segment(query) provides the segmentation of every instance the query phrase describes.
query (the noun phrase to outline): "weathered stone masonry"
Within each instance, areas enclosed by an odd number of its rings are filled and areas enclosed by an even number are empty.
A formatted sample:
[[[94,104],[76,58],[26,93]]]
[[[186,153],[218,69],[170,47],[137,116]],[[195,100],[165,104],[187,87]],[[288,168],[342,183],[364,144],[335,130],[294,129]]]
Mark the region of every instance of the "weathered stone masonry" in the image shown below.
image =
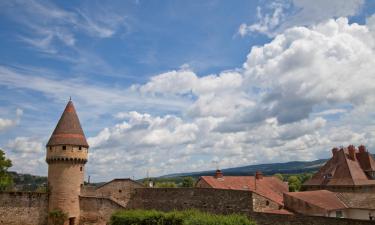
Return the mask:
[[[44,193],[14,192],[0,192],[0,225],[43,225],[47,224],[48,202],[48,194]]]

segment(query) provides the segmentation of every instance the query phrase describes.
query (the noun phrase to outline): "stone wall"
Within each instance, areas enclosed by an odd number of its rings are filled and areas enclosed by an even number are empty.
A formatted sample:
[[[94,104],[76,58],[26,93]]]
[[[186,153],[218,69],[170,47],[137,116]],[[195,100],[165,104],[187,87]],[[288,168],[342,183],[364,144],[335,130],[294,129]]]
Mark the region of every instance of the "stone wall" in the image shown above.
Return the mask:
[[[15,192],[0,192],[0,225],[43,225],[47,224],[48,210],[48,194],[44,193]]]
[[[140,189],[136,189],[132,199],[129,202],[127,208],[138,209],[154,209],[166,211],[175,210],[181,210],[194,208],[199,210],[222,214],[235,213],[249,213],[252,209],[252,193],[248,191],[205,188],[142,188]]]
[[[109,220],[111,215],[116,211],[124,208],[120,205],[111,199],[110,198],[100,197],[82,197],[81,195],[80,200],[80,208],[81,212],[80,213],[81,215],[80,220],[81,224],[86,225],[86,224],[105,225]]]
[[[135,189],[138,188],[144,188],[143,184],[141,184],[130,179],[115,179],[101,186],[96,189],[96,196],[101,197],[110,197],[114,199],[122,205],[125,206],[128,202],[133,194]]]
[[[255,193],[252,194],[253,200],[253,211],[260,212],[272,210],[277,210],[283,208],[280,205],[269,199]]]

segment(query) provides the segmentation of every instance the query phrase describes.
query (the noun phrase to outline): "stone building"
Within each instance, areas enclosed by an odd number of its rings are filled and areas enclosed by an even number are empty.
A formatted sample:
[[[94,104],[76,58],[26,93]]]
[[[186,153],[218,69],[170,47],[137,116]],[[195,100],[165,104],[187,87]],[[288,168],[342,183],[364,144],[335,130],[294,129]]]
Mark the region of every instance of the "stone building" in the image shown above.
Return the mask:
[[[319,190],[323,189],[338,192],[349,192],[364,193],[368,192],[375,193],[375,162],[371,154],[367,151],[365,146],[362,145],[357,148],[355,146],[351,145],[345,148],[332,148],[332,158],[309,180],[302,185],[305,190]]]
[[[196,184],[196,187],[201,188],[230,189],[228,190],[243,190],[252,192],[253,202],[253,210],[261,212],[272,210],[278,210],[283,208],[283,193],[288,192],[288,187],[287,183],[283,182],[275,177],[264,177],[262,173],[258,171],[255,176],[224,176],[221,170],[217,170],[214,176],[203,176],[199,178]]]
[[[318,172],[314,174],[312,178],[303,184],[303,188],[308,191],[289,193],[284,193],[284,203],[285,208],[293,212],[307,215],[346,218],[366,220],[375,220],[375,182],[374,178],[375,162],[372,156],[363,145],[356,148],[352,144],[346,148],[332,148],[332,157]]]
[[[78,117],[72,101],[70,99],[61,117],[46,146],[47,148],[46,161],[48,164],[48,179],[49,201],[48,208],[50,212],[54,210],[60,210],[67,214],[68,218],[67,224],[72,225],[79,224],[80,210],[79,199],[81,187],[83,187],[84,181],[84,166],[87,161],[89,144],[87,142]]]

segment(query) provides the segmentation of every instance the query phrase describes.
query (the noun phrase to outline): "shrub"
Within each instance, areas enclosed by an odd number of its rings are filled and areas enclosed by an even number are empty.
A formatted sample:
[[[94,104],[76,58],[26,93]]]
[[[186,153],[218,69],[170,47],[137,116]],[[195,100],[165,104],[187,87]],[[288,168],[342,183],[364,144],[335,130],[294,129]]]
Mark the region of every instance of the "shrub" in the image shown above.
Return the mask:
[[[66,221],[68,217],[66,213],[65,213],[60,210],[54,210],[50,211],[48,215],[50,220],[53,223],[51,224],[58,225],[63,225],[65,221]]]
[[[110,221],[110,225],[255,225],[255,222],[249,220],[246,216],[242,215],[235,214],[227,215],[218,215],[207,213],[202,212],[195,210],[191,210],[166,212],[162,212],[154,210],[131,210],[127,211],[120,211],[113,214]]]

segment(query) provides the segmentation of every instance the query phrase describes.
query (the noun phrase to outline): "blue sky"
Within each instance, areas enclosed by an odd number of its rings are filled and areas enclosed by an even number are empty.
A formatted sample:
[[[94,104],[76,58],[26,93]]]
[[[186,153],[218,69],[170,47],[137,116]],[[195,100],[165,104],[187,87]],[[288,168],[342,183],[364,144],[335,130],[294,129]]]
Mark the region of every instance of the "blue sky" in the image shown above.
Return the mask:
[[[61,1],[0,1],[0,146],[14,162],[13,170],[43,175],[47,173],[44,157],[44,147],[70,95],[74,102],[91,147],[87,174],[99,181],[117,177],[143,177],[148,172],[152,176],[178,172],[213,169],[217,163],[224,168],[258,163],[316,159],[329,156],[331,147],[352,144],[366,144],[371,151],[375,144],[374,122],[375,75],[371,72],[375,53],[375,2],[362,0],[332,1],[283,0],[267,1],[86,1],[73,2]]]

